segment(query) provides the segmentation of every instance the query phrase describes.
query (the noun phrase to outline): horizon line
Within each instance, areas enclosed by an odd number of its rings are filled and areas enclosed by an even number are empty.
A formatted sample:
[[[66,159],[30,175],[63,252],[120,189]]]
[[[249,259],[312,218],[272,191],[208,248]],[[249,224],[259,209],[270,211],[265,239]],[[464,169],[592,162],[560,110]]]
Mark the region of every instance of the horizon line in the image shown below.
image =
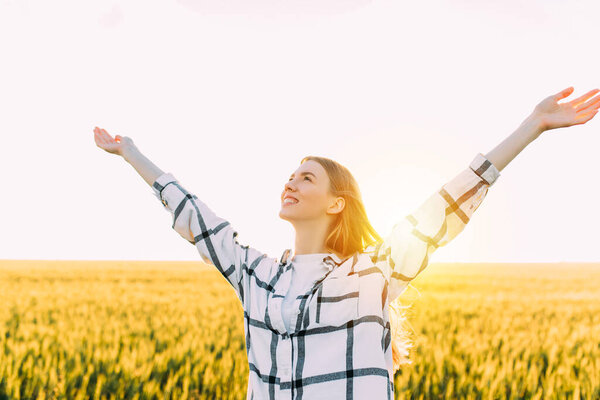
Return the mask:
[[[124,261],[145,262],[197,262],[201,264],[213,265],[200,260],[191,259],[189,260],[174,260],[152,259],[0,259],[0,262],[11,261],[26,261],[30,262],[39,261],[49,261],[62,262],[66,261],[79,262],[120,262]],[[562,260],[560,261],[430,261],[430,264],[565,264],[569,263],[572,264],[600,264],[600,261],[572,261]]]

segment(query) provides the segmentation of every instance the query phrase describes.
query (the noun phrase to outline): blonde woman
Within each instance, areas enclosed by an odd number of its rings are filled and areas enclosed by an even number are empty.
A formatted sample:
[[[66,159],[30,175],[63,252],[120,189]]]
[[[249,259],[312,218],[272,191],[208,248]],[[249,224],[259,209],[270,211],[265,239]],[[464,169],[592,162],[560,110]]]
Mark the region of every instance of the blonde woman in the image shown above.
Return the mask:
[[[574,92],[570,87],[544,99],[515,131],[487,154],[478,153],[468,166],[424,201],[422,205],[396,224],[383,240],[369,223],[358,186],[351,173],[339,163],[324,157],[305,157],[283,187],[279,217],[290,222],[295,230],[294,250],[286,249],[280,258],[272,258],[256,249],[239,243],[237,233],[228,221],[214,214],[209,207],[196,196],[188,192],[172,174],[163,172],[140,152],[129,137],[116,135],[114,139],[104,129],[94,128],[96,145],[109,152],[121,156],[135,168],[173,217],[172,229],[196,247],[204,261],[215,266],[231,285],[242,303],[249,369],[247,399],[394,399],[394,374],[401,365],[409,362],[408,351],[411,345],[403,325],[405,318],[397,298],[408,285],[428,264],[431,254],[457,236],[465,227],[504,167],[531,142],[548,130],[585,123],[596,114],[600,104],[599,90],[595,89],[569,102],[557,103]]]

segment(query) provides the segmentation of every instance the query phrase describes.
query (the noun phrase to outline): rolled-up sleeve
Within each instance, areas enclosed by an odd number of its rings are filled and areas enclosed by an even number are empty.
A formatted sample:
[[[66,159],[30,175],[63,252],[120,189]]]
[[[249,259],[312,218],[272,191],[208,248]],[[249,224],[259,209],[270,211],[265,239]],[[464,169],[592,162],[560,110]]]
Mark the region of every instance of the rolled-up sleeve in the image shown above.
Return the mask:
[[[196,247],[204,262],[214,265],[233,287],[239,299],[244,303],[244,281],[247,280],[249,266],[254,265],[267,255],[251,247],[239,244],[237,238],[238,234],[228,221],[218,216],[203,202],[199,200],[197,196],[188,192],[171,173],[163,173],[153,182],[152,187],[153,194],[160,200],[164,208],[172,214],[172,227],[178,234]]]
[[[384,274],[388,280],[390,286],[388,291],[391,301],[401,293],[410,280],[414,279],[428,264],[431,254],[438,248],[447,244],[462,231],[486,195],[489,187],[493,185],[500,174],[497,168],[482,154],[478,153],[466,169],[462,171],[425,200],[416,210],[406,216],[393,227],[391,233],[376,247],[377,259],[388,261],[383,264]]]

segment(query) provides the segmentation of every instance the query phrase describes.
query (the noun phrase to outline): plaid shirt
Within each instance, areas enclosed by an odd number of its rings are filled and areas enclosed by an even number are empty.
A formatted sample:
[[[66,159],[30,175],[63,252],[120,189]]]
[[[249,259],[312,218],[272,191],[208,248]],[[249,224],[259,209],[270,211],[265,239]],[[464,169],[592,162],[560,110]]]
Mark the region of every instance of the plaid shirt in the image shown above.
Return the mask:
[[[386,239],[342,260],[333,253],[322,259],[325,266],[323,276],[305,293],[296,298],[297,320],[290,333],[286,331],[281,310],[283,300],[290,286],[291,273],[291,249],[286,249],[280,258],[274,258],[238,242],[238,234],[228,221],[218,216],[193,194],[184,189],[171,173],[163,173],[152,185],[153,193],[171,214],[175,231],[196,247],[203,261],[215,266],[233,288],[243,307],[246,348],[249,365],[247,399],[374,399],[393,399],[394,385],[392,350],[388,306],[427,265],[432,252],[446,244],[462,231],[500,173],[480,152],[466,168],[430,196],[413,212],[396,224]]]

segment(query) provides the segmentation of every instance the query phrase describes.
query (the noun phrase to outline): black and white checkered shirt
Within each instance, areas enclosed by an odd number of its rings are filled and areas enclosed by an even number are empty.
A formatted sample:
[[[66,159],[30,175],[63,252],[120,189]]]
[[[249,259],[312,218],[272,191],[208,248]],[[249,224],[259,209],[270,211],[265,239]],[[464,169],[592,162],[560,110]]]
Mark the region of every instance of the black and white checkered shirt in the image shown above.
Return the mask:
[[[190,193],[169,173],[161,174],[152,185],[153,193],[171,214],[175,231],[196,247],[205,262],[214,265],[234,289],[243,306],[245,335],[249,370],[247,399],[305,399],[309,400],[364,399],[374,400],[393,399],[393,365],[388,306],[427,265],[431,254],[439,247],[446,244],[462,231],[500,173],[480,152],[466,168],[429,197],[413,212],[398,222],[384,240],[346,259],[330,254],[321,261],[327,266],[322,277],[307,292],[296,299],[297,319],[291,332],[286,331],[281,310],[283,300],[289,288],[292,274],[289,248],[278,260],[238,242],[237,233],[228,221],[216,215],[195,195]]]

